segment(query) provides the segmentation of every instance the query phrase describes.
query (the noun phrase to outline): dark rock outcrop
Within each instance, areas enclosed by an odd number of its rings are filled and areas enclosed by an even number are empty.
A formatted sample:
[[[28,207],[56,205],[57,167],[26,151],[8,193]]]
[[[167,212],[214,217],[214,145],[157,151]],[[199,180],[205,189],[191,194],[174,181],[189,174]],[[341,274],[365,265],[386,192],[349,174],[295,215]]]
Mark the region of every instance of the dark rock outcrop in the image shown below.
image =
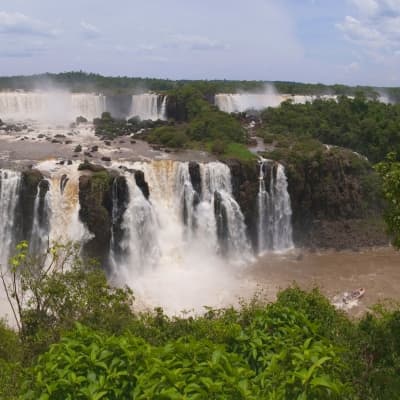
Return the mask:
[[[316,157],[304,159],[300,162],[288,162],[286,170],[288,181],[288,190],[290,195],[293,213],[292,219],[294,240],[296,244],[308,247],[329,247],[338,249],[360,247],[370,243],[377,245],[387,243],[387,238],[383,228],[383,224],[379,224],[381,228],[375,231],[374,240],[372,240],[367,224],[361,222],[376,218],[381,219],[383,204],[380,192],[380,184],[378,176],[372,169],[368,162],[360,159],[349,151],[343,149],[334,151],[328,151]]]
[[[125,233],[123,226],[123,217],[128,205],[129,201],[129,192],[127,184],[125,177],[121,176],[114,176],[112,184],[112,222],[112,240],[110,244],[115,259],[121,259],[125,254],[126,249],[123,248],[122,243]]]
[[[191,161],[189,163],[188,169],[189,167],[189,173],[191,181],[193,188],[201,198],[202,191],[201,188],[201,179],[200,166],[197,162]]]
[[[106,263],[109,253],[111,237],[112,211],[112,182],[113,178],[108,171],[105,170],[83,175],[79,179],[79,198],[80,206],[79,217],[93,235],[93,238],[86,242],[83,249],[86,256],[97,258],[102,266],[106,267]]]
[[[144,171],[136,170],[135,169],[134,174],[136,184],[142,192],[145,198],[148,199],[149,199],[150,193],[148,184],[145,179],[145,176],[143,172]]]
[[[243,162],[236,160],[229,160],[226,162],[230,169],[232,180],[232,188],[233,194],[241,209],[244,216],[247,229],[247,234],[252,244],[253,248],[256,248],[257,242],[257,197],[259,185],[258,179],[259,173],[259,166],[257,162]]]
[[[18,205],[17,206],[17,216],[16,214],[17,221],[16,225],[17,229],[16,236],[18,241],[23,240],[29,240],[32,229],[34,216],[34,207],[39,188],[39,184],[43,181],[43,176],[40,171],[33,169],[29,169],[22,171]],[[47,184],[43,183],[40,189],[40,195],[44,197],[48,189],[48,181]]]
[[[228,253],[228,218],[226,209],[222,201],[222,198],[219,192],[216,191],[214,194],[214,211],[216,219],[217,236],[218,240],[220,253],[224,255]]]
[[[345,149],[335,149],[335,151],[326,151],[310,155],[298,154],[277,158],[285,167],[292,210],[293,237],[295,245],[300,247],[350,249],[366,246],[387,244],[388,240],[382,219],[383,204],[381,195],[379,178],[367,161]],[[255,249],[257,239],[257,196],[259,188],[259,164],[255,162],[244,162],[230,159],[227,163],[231,171],[233,195],[239,204],[244,215],[249,237]],[[266,187],[270,186],[268,178],[271,174],[266,171]]]
[[[78,171],[87,171],[96,172],[105,171],[106,169],[106,168],[100,165],[94,164],[91,163],[86,160],[78,166]]]

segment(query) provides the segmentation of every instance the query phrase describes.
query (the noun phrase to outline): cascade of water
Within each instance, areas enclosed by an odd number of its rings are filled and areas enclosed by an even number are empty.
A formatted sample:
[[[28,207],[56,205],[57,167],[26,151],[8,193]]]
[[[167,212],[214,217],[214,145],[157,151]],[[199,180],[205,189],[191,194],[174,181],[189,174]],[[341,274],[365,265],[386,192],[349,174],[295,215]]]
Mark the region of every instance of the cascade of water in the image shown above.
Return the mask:
[[[167,98],[165,95],[162,100],[161,105],[159,105],[159,95],[152,93],[143,93],[145,94],[133,95],[132,97],[132,101],[130,113],[130,117],[137,117],[143,120],[156,120],[160,119],[162,120],[166,119],[166,102]]]
[[[287,180],[283,165],[262,159],[260,165],[258,203],[258,252],[262,253],[268,250],[281,251],[293,248],[291,218],[292,212],[290,202],[290,198],[287,189]],[[269,180],[269,189],[267,192],[265,181],[267,177]]]
[[[208,228],[215,226],[217,238],[222,252],[226,254],[233,259],[243,260],[250,258],[250,250],[246,235],[246,228],[243,215],[238,204],[232,195],[231,174],[228,166],[219,162],[211,162],[201,166],[202,186],[202,204],[207,201],[215,215],[204,218]]]
[[[268,107],[277,107],[284,101],[289,100],[296,104],[304,104],[307,102],[312,102],[317,99],[326,100],[337,100],[337,96],[333,95],[291,95],[275,93],[272,89],[265,93],[259,94],[253,93],[219,94],[215,94],[215,105],[222,111],[230,113],[242,112],[253,109],[254,110],[261,110]]]
[[[120,212],[119,208],[118,185],[118,180],[114,178],[112,186],[112,213],[111,220],[112,226],[111,233],[110,254],[111,262],[115,265],[115,260],[117,256],[118,250],[117,252],[116,231],[116,225],[117,225]]]
[[[59,166],[55,161],[50,160],[41,163],[36,166],[45,176],[49,176],[49,189],[46,198],[48,205],[49,214],[48,218],[49,224],[49,243],[58,242],[74,241],[83,243],[90,238],[90,234],[79,218],[79,181],[80,173],[77,168],[77,164]]]
[[[126,232],[124,246],[133,255],[130,268],[136,269],[140,266],[176,263],[190,256],[191,250],[201,248],[204,253],[222,253],[233,261],[240,262],[251,256],[247,239],[244,219],[239,206],[232,196],[231,177],[229,167],[224,164],[217,162],[201,165],[202,189],[202,197],[194,190],[189,173],[189,164],[185,162],[163,161],[155,161],[150,163],[136,162],[130,168],[143,171],[150,188],[151,202],[147,202],[130,173],[126,173],[130,196],[130,202],[124,216],[124,225]]]
[[[121,264],[115,257],[113,264],[117,267],[118,273],[122,273],[128,283],[133,271],[133,273],[142,271],[157,264],[160,256],[160,247],[158,241],[158,225],[156,216],[153,207],[147,200],[140,189],[137,185],[134,176],[128,172],[125,175],[129,193],[129,203],[123,217],[122,229],[124,230],[125,235],[119,243],[120,253],[124,254],[123,261]]]
[[[13,245],[15,245],[14,240],[15,228],[14,224],[15,220],[16,208],[18,200],[21,176],[19,172],[2,169],[0,172],[0,248],[0,266],[4,266],[7,262]]]
[[[0,115],[5,119],[19,120],[56,121],[64,122],[73,120],[78,116],[83,116],[89,120],[101,116],[102,112],[106,111],[106,96],[89,93],[46,92],[0,92]]]
[[[283,101],[283,97],[280,95],[272,92],[270,93],[256,94],[252,93],[222,94],[215,94],[215,103],[218,108],[222,111],[230,113],[239,112],[243,112],[250,109],[259,110],[269,107],[276,107]]]
[[[30,250],[33,254],[42,254],[46,249],[48,245],[49,229],[49,219],[50,211],[49,204],[47,196],[42,194],[39,188],[35,199],[34,206],[33,221],[29,244]]]
[[[102,113],[106,111],[106,96],[102,95],[98,95],[86,93],[74,93],[71,97],[72,119],[78,116],[82,116],[90,120],[91,120],[97,117],[100,117]]]
[[[166,120],[167,120],[167,97],[165,94],[162,98],[161,107],[160,106],[159,118],[157,119]]]
[[[179,200],[179,207],[181,211],[182,219],[184,223],[185,227],[185,236],[188,241],[192,238],[192,234],[195,229],[197,225],[196,218],[195,207],[199,200],[197,192],[194,189],[191,180],[189,172],[189,167],[187,162],[179,163],[176,175],[175,187],[175,191]]]
[[[189,170],[189,162],[161,161],[125,163],[125,177],[129,190],[129,203],[123,216],[123,237],[119,244],[123,246],[124,255],[113,263],[113,281],[131,286],[139,299],[145,299],[146,303],[165,307],[167,312],[176,312],[186,308],[200,310],[204,304],[221,304],[222,299],[228,297],[237,285],[233,265],[242,263],[250,258],[250,252],[246,237],[243,216],[238,205],[232,196],[230,169],[220,162],[200,165],[200,175],[202,183],[201,195],[194,189]],[[150,191],[149,201],[145,198],[134,178],[133,170],[139,170],[143,172]],[[218,225],[225,230],[227,241],[218,235]],[[219,218],[223,214],[222,222]]]

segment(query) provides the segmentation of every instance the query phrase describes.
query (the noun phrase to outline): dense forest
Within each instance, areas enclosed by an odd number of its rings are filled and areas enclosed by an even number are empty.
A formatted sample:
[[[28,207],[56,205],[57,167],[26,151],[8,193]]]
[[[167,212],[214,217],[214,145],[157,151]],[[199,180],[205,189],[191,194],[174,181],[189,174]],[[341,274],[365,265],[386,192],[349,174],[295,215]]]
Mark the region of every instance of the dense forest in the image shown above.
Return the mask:
[[[16,317],[18,331],[10,330],[4,322],[0,322],[0,398],[5,399],[45,399],[54,400],[75,399],[289,399],[397,399],[400,386],[400,346],[399,335],[400,311],[377,307],[358,321],[353,321],[337,310],[316,290],[307,293],[294,286],[280,293],[275,303],[265,304],[260,296],[236,309],[206,309],[203,317],[167,317],[160,308],[147,312],[137,312],[133,295],[129,289],[110,287],[103,272],[91,260],[81,260],[77,247],[71,244],[54,246],[42,255],[28,255],[28,243],[19,244],[16,255],[11,259],[8,272],[1,275]]]
[[[153,91],[165,93],[184,87],[194,87],[205,95],[212,96],[217,93],[254,92],[263,91],[266,84],[272,84],[279,93],[291,94],[316,95],[330,94],[335,95],[347,95],[352,96],[360,90],[368,97],[374,97],[383,94],[395,102],[400,102],[400,88],[391,88],[360,86],[353,87],[339,84],[332,85],[277,81],[209,80],[176,80],[152,78],[126,77],[113,77],[79,71],[80,72],[47,73],[28,76],[22,76],[0,77],[0,90],[12,90],[16,89],[27,90],[32,90],[40,88],[49,88],[60,87],[76,92],[84,91],[99,92],[106,94],[129,94],[146,91]]]
[[[330,100],[316,100],[311,103],[297,104],[287,101],[277,108],[269,108],[263,111],[261,115],[263,128],[259,133],[268,139],[268,134],[279,134],[289,138],[293,135],[298,138],[314,138],[325,144],[346,147],[358,152],[367,157],[372,162],[377,162],[383,159],[391,151],[400,151],[400,105],[385,104],[377,101],[367,100],[363,94],[358,93],[354,99],[343,96],[339,97],[338,101]]]

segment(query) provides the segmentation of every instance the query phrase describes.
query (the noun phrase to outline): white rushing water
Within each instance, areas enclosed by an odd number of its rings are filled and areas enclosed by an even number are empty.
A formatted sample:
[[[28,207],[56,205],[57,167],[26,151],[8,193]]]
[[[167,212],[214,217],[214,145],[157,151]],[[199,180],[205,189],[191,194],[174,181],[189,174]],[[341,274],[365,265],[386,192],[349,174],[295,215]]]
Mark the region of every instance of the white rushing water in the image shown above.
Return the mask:
[[[277,107],[284,99],[281,95],[274,93],[255,94],[251,93],[237,93],[233,94],[215,94],[215,103],[218,108],[222,111],[230,113],[241,112],[252,109],[256,110],[260,110],[269,107]]]
[[[232,296],[239,284],[235,276],[235,265],[241,265],[250,259],[250,249],[246,238],[244,221],[239,206],[232,197],[230,179],[230,169],[225,165],[217,162],[201,165],[202,193],[198,193],[194,190],[189,173],[189,164],[185,162],[163,161],[128,163],[128,168],[143,171],[150,190],[150,200],[146,199],[135,181],[134,175],[130,172],[125,173],[129,190],[130,200],[123,218],[124,239],[122,246],[127,255],[114,263],[114,278],[117,282],[131,286],[140,299],[145,299],[146,304],[163,306],[168,313],[175,313],[187,309],[199,311],[206,305],[220,306],[228,297]],[[217,232],[218,216],[215,211],[216,196],[220,196],[224,217],[222,222],[225,235],[223,246]]]
[[[145,93],[143,94],[133,95],[130,113],[130,117],[137,117],[143,120],[166,120],[166,106],[167,96],[163,96],[153,93]]]
[[[42,172],[44,176],[48,178],[49,182],[49,190],[46,196],[46,200],[48,207],[48,239],[50,243],[58,242],[75,241],[83,243],[90,238],[90,234],[79,218],[79,179],[80,173],[78,170],[78,162],[71,165],[57,165],[54,159],[37,164],[36,168]]]
[[[287,188],[287,180],[283,165],[267,160],[260,160],[259,186],[258,201],[258,252],[261,254],[269,250],[276,251],[284,251],[293,248],[291,217],[292,213],[289,194]],[[266,181],[270,183],[267,189]]]
[[[16,92],[0,92],[0,118],[7,120],[21,121],[26,120],[33,120],[47,122],[72,122],[78,116],[82,116],[90,120],[96,117],[100,117],[102,112],[106,111],[106,97],[102,95],[90,93],[71,93],[58,91],[48,92]]]
[[[337,96],[331,95],[295,95],[279,94],[271,90],[264,93],[237,93],[215,94],[215,105],[222,111],[229,113],[244,112],[250,110],[261,110],[270,107],[278,107],[283,101],[290,100],[296,104],[304,104],[308,102],[312,102],[317,99],[326,100],[337,100]]]
[[[18,204],[19,190],[20,186],[21,176],[19,172],[4,169],[0,169],[0,270],[7,268],[9,256],[15,243],[14,239],[16,228],[15,224],[16,208]],[[0,282],[0,318],[6,318],[12,322],[12,312],[7,299],[2,282]]]
[[[47,195],[44,199],[41,199],[39,189],[34,202],[33,220],[29,243],[30,251],[34,254],[40,254],[46,249],[48,233],[48,222],[45,214],[49,211],[49,207],[47,199]]]
[[[18,203],[19,192],[21,177],[21,173],[14,171],[5,169],[1,169],[0,172],[0,267],[4,266],[7,264],[11,249],[14,244],[14,238],[16,230],[15,221],[16,208]]]

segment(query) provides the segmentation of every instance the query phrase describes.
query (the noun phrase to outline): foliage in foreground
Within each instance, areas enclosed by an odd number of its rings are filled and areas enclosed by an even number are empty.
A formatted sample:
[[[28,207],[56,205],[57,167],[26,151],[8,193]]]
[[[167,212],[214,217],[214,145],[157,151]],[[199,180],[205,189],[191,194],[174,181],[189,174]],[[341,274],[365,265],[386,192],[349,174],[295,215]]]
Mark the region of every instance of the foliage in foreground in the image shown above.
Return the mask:
[[[20,318],[21,330],[17,333],[0,322],[0,399],[120,399],[124,398],[147,399],[373,399],[397,399],[400,392],[400,310],[386,311],[381,307],[359,321],[352,321],[338,311],[316,290],[305,292],[295,287],[282,291],[274,304],[266,304],[256,299],[238,309],[207,309],[203,316],[182,318],[166,316],[161,309],[143,313],[133,312],[130,291],[110,287],[103,273],[90,263],[80,258],[74,248],[58,246],[48,252],[57,256],[57,266],[68,256],[69,268],[48,270],[40,258],[28,256],[26,244],[21,244],[11,264],[11,282],[15,282],[18,296],[34,290],[35,298],[22,303]],[[9,276],[3,273],[4,282]]]
[[[261,398],[338,399],[347,392],[340,381],[341,365],[335,348],[316,337],[312,327],[302,315],[284,307],[271,306],[259,310],[249,325],[235,329],[229,342],[218,344],[206,339],[196,339],[189,336],[169,341],[159,346],[152,345],[129,333],[118,337],[99,334],[80,326],[58,344],[52,346],[49,351],[40,358],[24,385],[25,399],[47,398],[52,399],[118,399],[122,398],[153,399],[158,398],[175,399],[257,399]]]

